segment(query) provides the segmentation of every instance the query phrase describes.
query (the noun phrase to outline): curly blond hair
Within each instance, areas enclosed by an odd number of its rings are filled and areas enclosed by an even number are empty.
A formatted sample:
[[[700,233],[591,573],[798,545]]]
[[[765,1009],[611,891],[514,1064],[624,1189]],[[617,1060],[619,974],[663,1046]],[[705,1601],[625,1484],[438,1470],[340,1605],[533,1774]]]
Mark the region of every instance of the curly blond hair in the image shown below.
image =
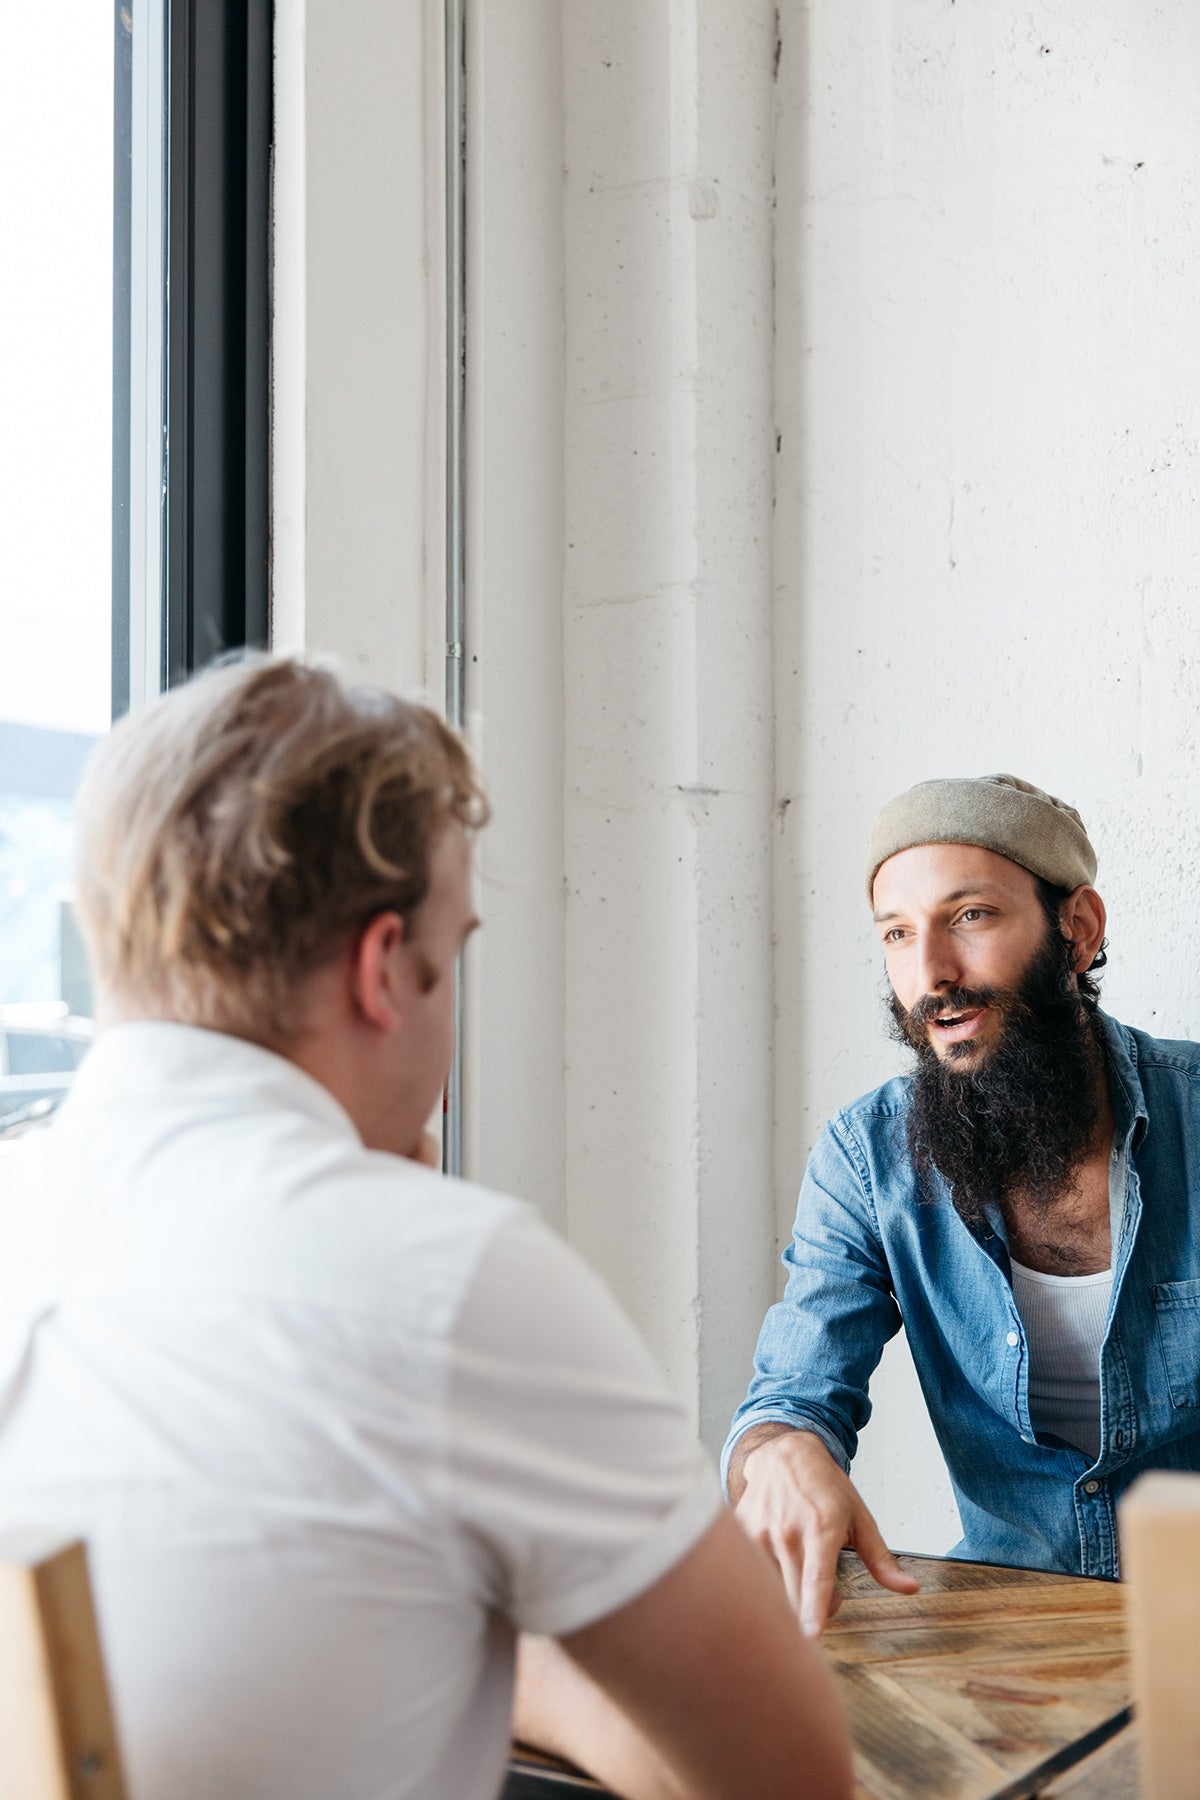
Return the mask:
[[[368,686],[349,686],[330,670],[291,658],[255,656],[214,668],[121,722],[93,753],[80,793],[76,872],[79,917],[100,995],[124,1014],[173,1019],[272,1043],[285,1042],[296,1028],[298,991],[308,976],[333,959],[372,917],[389,908],[410,921],[428,891],[431,854],[452,821],[472,830],[486,822],[488,809],[480,778],[462,741],[429,709]]]

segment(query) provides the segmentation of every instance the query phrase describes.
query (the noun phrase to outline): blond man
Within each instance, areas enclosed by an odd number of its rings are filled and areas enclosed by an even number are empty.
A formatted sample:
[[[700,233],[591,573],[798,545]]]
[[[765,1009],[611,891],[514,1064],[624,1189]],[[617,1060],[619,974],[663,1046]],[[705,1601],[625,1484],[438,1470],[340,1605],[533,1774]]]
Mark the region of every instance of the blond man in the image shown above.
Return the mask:
[[[460,742],[429,712],[291,661],[264,658],[207,675],[119,726],[97,753],[82,794],[77,894],[97,987],[98,1041],[54,1125],[5,1156],[0,1217],[0,1525],[31,1521],[85,1534],[134,1800],[253,1796],[258,1800],[489,1800],[501,1783],[518,1629],[562,1643],[531,1658],[543,1699],[574,1679],[602,1727],[596,1757],[632,1796],[843,1796],[848,1790],[846,1737],[828,1675],[798,1634],[767,1561],[720,1509],[712,1476],[645,1351],[605,1291],[525,1205],[420,1167],[423,1130],[452,1055],[454,961],[473,926],[469,841],[487,813],[478,778]]]

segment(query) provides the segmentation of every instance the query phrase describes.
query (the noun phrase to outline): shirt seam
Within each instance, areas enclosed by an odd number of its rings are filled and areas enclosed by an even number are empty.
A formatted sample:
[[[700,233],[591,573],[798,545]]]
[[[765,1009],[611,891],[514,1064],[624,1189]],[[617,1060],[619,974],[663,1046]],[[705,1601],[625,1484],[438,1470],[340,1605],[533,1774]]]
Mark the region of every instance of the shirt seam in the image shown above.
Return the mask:
[[[721,1510],[721,1496],[709,1464],[699,1464],[690,1486],[652,1528],[627,1547],[618,1564],[588,1578],[564,1595],[545,1590],[520,1600],[519,1626],[538,1635],[564,1636],[587,1627],[635,1600],[690,1553],[716,1520]]]
[[[869,1171],[868,1161],[849,1118],[843,1112],[832,1123],[832,1128],[856,1175],[862,1196],[869,1213],[872,1227],[882,1252],[882,1239]]]

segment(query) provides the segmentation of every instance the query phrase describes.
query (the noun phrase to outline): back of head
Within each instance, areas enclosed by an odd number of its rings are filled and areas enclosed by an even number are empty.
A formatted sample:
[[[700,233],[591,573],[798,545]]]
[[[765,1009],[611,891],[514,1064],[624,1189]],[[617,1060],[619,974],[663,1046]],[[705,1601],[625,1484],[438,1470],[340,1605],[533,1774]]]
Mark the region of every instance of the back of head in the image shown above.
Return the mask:
[[[275,1044],[286,1041],[296,1024],[299,990],[306,978],[333,959],[371,917],[388,908],[409,919],[426,895],[431,855],[450,823],[477,828],[488,814],[480,780],[461,741],[431,710],[373,688],[349,686],[330,671],[291,659],[258,656],[211,670],[118,724],[93,755],[79,796],[78,907],[102,1009],[124,1016],[173,1019]]]

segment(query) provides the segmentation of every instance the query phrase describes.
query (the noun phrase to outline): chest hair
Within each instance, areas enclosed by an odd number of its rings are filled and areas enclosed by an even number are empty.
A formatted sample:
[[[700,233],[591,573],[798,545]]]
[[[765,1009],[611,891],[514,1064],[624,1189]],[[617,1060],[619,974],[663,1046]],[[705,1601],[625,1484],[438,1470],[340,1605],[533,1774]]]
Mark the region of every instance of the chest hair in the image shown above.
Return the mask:
[[[1067,1276],[1098,1273],[1111,1267],[1109,1196],[1109,1153],[1106,1145],[1086,1158],[1071,1189],[1047,1206],[1035,1196],[1014,1195],[1002,1205],[1011,1256],[1026,1267],[1042,1273]]]

